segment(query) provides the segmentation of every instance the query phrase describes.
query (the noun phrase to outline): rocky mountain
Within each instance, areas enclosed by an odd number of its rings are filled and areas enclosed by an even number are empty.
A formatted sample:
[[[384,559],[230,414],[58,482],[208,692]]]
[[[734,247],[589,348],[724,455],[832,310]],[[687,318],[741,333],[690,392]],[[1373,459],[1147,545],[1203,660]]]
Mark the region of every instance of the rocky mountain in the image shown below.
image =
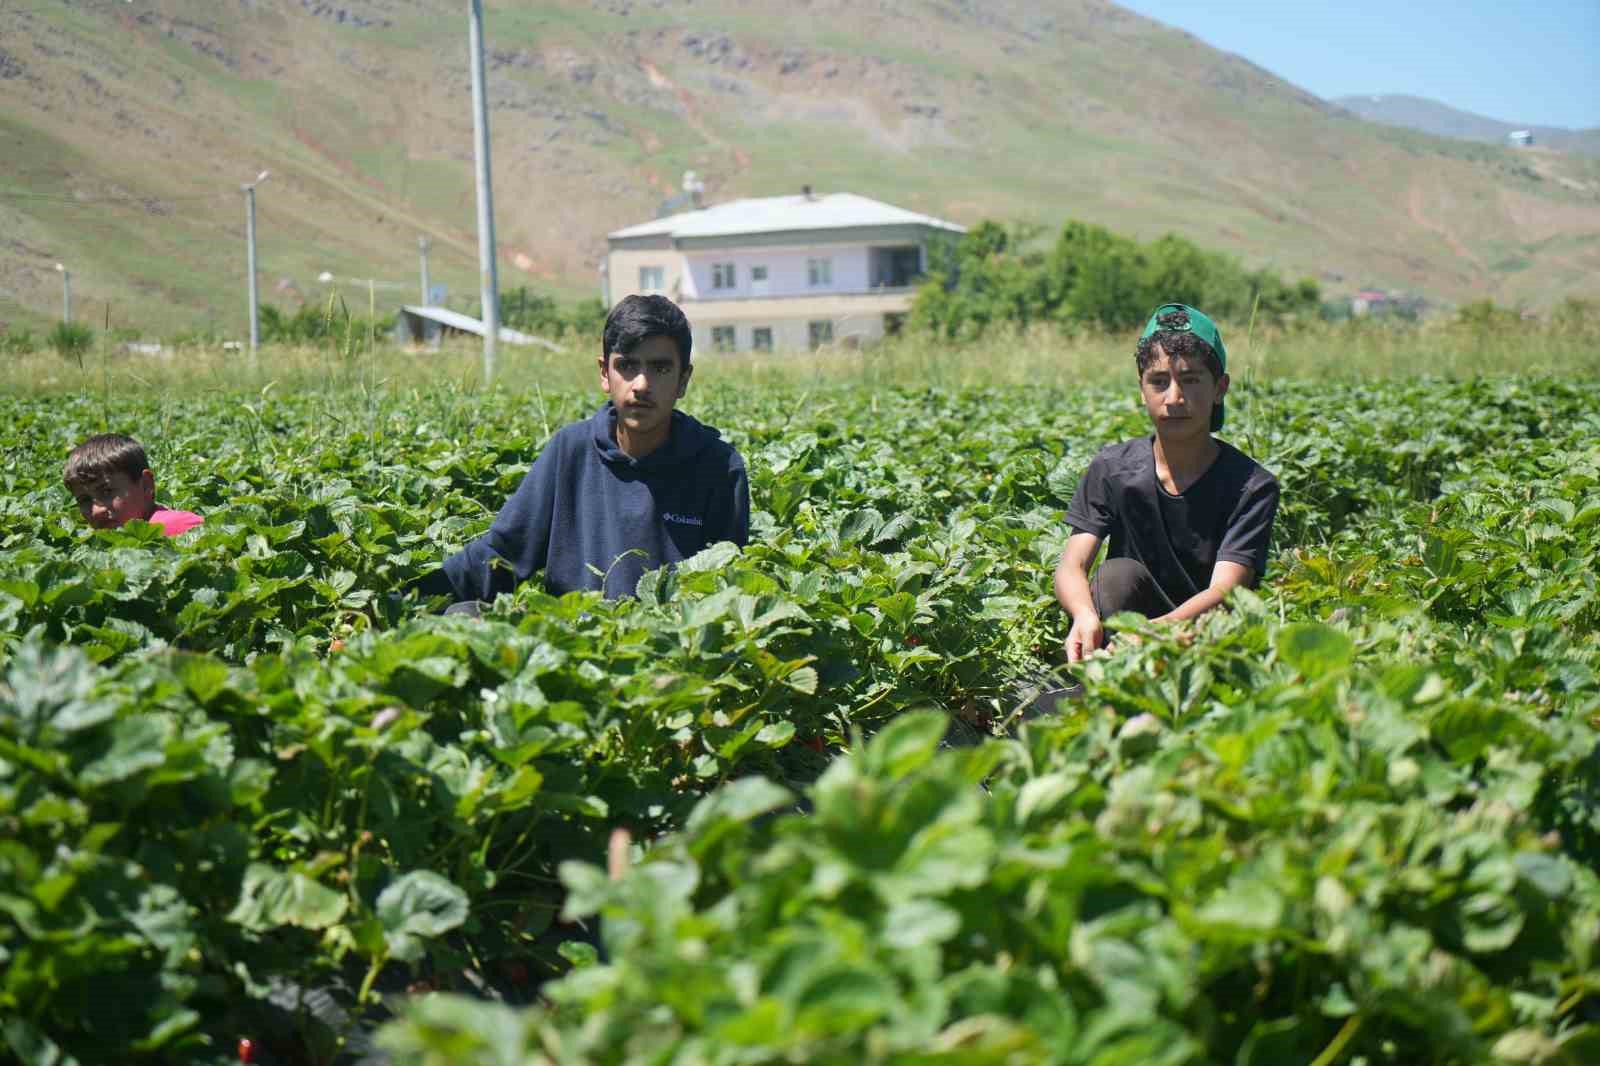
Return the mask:
[[[1430,99],[1402,94],[1374,94],[1333,98],[1330,102],[1370,121],[1411,129],[1436,136],[1503,145],[1512,131],[1527,131],[1532,135],[1534,145],[1589,156],[1600,156],[1600,128],[1578,130],[1499,120],[1460,110]]]

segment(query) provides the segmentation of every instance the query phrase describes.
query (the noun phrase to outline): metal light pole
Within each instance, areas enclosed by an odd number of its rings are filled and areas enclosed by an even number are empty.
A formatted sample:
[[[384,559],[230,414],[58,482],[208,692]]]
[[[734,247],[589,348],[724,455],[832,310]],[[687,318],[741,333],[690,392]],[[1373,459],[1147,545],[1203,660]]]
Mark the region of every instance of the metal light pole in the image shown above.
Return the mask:
[[[420,277],[421,293],[420,304],[427,307],[430,302],[430,282],[427,257],[431,242],[425,237],[419,236],[418,241],[420,260]]]
[[[63,264],[57,263],[54,268],[62,274],[63,284],[63,304],[62,319],[63,323],[70,324],[71,320],[71,273]]]
[[[242,186],[246,199],[248,295],[250,337],[249,354],[252,366],[256,361],[259,344],[259,310],[258,283],[256,262],[255,189],[270,176],[270,171],[263,170],[253,182]]]
[[[499,322],[497,270],[491,180],[490,151],[485,82],[481,0],[469,0],[469,42],[474,121],[481,300],[484,330],[483,361],[485,384],[492,381],[495,368]]]

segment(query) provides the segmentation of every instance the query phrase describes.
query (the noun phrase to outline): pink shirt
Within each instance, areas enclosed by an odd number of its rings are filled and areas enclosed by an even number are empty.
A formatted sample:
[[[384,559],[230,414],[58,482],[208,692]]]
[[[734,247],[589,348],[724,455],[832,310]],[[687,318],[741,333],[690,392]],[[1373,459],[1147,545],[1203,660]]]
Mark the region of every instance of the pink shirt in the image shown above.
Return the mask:
[[[203,523],[203,517],[191,512],[162,509],[156,509],[148,519],[151,523],[159,525],[168,537],[175,537]]]

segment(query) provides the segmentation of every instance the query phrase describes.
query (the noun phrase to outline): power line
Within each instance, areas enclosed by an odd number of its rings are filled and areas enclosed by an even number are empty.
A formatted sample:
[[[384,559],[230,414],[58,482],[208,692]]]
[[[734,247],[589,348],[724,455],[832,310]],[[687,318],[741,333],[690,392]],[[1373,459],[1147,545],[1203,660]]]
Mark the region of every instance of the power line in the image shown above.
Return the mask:
[[[72,205],[85,204],[103,204],[146,207],[150,205],[232,198],[233,193],[219,193],[173,196],[153,196],[145,197],[123,196],[67,196],[56,194],[35,193],[0,190],[0,200],[25,201],[39,201]]]
[[[76,197],[0,190],[0,207],[10,204],[19,212],[27,203],[102,208],[118,208],[131,207],[151,210],[159,206],[233,199],[238,193],[230,192],[178,196],[142,197]],[[171,244],[202,243],[214,240],[217,233],[232,238],[243,239],[243,231],[230,225],[221,225],[192,216],[179,216],[174,220],[193,225],[214,227],[215,233],[186,241],[181,239],[165,238],[159,243]],[[432,245],[434,251],[454,261],[468,260],[471,254],[459,248],[451,241],[441,241]],[[276,247],[285,241],[291,242],[290,247],[303,248],[305,243],[304,238],[267,235],[262,243],[269,247]],[[114,223],[81,217],[74,225],[93,225],[108,226]],[[261,212],[266,217],[282,217],[282,207]],[[299,218],[301,225],[309,224],[307,219]],[[289,217],[297,218],[292,211]],[[329,230],[327,236],[335,236]]]
[[[46,11],[58,11],[67,10],[92,12],[114,10],[132,6],[132,0],[108,0],[103,4],[74,4],[64,0],[58,0],[54,3],[41,3],[24,6],[20,5],[6,4],[0,0],[0,14],[15,13],[19,14]]]
[[[171,227],[164,227],[154,234],[128,230],[126,222],[118,222],[115,216],[97,217],[91,212],[72,221],[73,233],[94,234],[96,238],[130,237],[139,241],[155,253],[174,252],[195,248],[219,249],[231,242],[243,242],[246,236],[244,226],[235,221],[221,223],[189,216],[176,216]],[[347,249],[340,247],[343,243],[335,232],[318,232],[312,238],[270,230],[257,238],[263,256],[280,263],[285,259],[337,261]],[[447,249],[453,262],[465,261],[465,254],[452,246],[434,244],[432,250]],[[281,211],[260,213],[266,221],[284,218]],[[226,259],[234,255],[231,246],[215,258]],[[369,253],[380,252],[375,244],[367,249]],[[363,286],[367,278],[364,274],[359,280]],[[235,272],[242,278],[243,268]],[[395,281],[398,287],[408,287]]]

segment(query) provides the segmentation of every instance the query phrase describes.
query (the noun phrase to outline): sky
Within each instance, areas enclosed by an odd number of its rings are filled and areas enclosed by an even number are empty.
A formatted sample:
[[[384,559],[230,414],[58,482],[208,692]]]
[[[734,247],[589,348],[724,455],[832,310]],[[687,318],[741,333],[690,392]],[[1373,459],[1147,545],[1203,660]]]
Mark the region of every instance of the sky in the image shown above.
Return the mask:
[[[1216,48],[1237,54],[1320,97],[1396,93],[1426,97],[1465,111],[1514,123],[1575,128],[1600,127],[1600,0],[1455,0],[1339,0],[1117,0],[1122,6],[1191,32]]]

